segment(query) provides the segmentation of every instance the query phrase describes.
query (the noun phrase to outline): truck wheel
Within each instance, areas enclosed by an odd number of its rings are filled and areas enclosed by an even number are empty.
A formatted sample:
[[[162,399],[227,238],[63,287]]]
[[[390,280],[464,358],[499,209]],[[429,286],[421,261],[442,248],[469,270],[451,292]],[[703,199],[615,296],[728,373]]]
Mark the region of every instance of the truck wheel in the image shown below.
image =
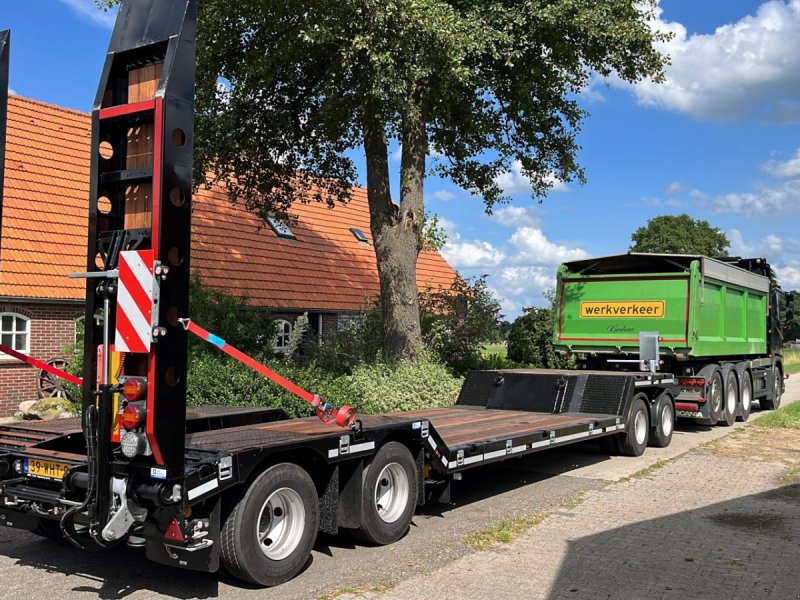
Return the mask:
[[[764,397],[759,400],[761,408],[764,410],[776,410],[780,405],[783,388],[782,381],[782,375],[781,371],[777,366],[773,366],[773,388],[771,397],[768,398]]]
[[[640,395],[635,398],[628,419],[626,427],[626,433],[620,438],[620,450],[622,455],[636,457],[642,455],[647,447],[650,427],[649,425],[648,410],[644,397]]]
[[[738,385],[734,371],[730,370],[727,375],[724,390],[724,403],[722,416],[718,424],[727,427],[732,426],[736,420],[736,416],[738,400]]]
[[[709,425],[716,425],[722,417],[724,406],[724,394],[723,383],[721,373],[718,371],[714,373],[711,384],[709,396],[711,413]]]
[[[674,429],[675,417],[674,407],[671,396],[665,392],[657,397],[655,410],[656,420],[651,432],[650,445],[655,447],[664,448],[670,445]]]
[[[407,532],[416,507],[418,488],[416,463],[411,453],[406,446],[397,442],[390,442],[381,447],[363,473],[362,512],[361,527],[354,532],[358,538],[373,544],[384,545],[397,541]]]
[[[257,477],[232,509],[223,526],[220,535],[221,553],[225,566],[232,575],[245,581],[266,586],[274,586],[289,580],[300,571],[307,561],[316,538],[319,525],[319,503],[317,491],[313,481],[305,470],[291,463],[282,463],[271,467]]]
[[[741,394],[740,411],[737,417],[737,421],[746,422],[749,418],[751,411],[753,393],[752,392],[752,379],[749,372],[745,371],[742,375],[741,388]]]

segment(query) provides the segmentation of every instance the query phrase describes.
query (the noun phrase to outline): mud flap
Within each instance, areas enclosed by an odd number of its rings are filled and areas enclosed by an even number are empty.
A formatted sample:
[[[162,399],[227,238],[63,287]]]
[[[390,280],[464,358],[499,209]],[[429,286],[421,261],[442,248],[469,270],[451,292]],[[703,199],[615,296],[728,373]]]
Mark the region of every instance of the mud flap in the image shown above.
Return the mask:
[[[155,535],[147,535],[146,550],[146,559],[165,565],[189,570],[213,573],[218,571],[220,567],[220,546],[221,497],[218,496],[214,501],[214,505],[209,517],[208,536],[184,546],[166,542],[163,538],[164,533],[154,526],[147,532]]]

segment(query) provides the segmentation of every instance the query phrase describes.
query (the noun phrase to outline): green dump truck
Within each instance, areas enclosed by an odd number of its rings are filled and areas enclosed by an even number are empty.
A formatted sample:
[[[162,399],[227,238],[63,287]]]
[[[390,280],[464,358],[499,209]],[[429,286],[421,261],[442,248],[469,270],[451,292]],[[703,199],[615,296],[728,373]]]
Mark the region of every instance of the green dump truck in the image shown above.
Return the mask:
[[[560,266],[558,273],[554,343],[558,352],[576,354],[580,369],[635,370],[644,368],[639,359],[641,334],[653,333],[658,342],[656,366],[659,372],[672,374],[678,385],[673,407],[677,416],[699,419],[702,423],[731,425],[737,420],[748,420],[753,400],[758,401],[762,409],[777,409],[783,392],[782,324],[786,317],[787,299],[779,287],[768,263],[763,259],[713,259],[702,255],[629,254],[573,261]]]

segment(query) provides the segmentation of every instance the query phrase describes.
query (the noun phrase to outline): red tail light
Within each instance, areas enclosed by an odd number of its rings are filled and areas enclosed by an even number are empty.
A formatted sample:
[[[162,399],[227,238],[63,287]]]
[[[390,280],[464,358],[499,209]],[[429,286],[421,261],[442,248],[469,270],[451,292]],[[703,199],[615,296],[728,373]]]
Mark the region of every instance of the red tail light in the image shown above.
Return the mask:
[[[125,429],[131,431],[139,427],[145,421],[146,411],[142,408],[134,404],[128,404],[124,409],[122,413],[122,424]]]
[[[139,378],[132,377],[125,380],[123,387],[123,395],[130,403],[140,399],[146,394],[147,388],[146,380]]]
[[[679,380],[680,385],[686,387],[705,387],[705,379],[701,377],[700,378],[694,377],[684,377]]]

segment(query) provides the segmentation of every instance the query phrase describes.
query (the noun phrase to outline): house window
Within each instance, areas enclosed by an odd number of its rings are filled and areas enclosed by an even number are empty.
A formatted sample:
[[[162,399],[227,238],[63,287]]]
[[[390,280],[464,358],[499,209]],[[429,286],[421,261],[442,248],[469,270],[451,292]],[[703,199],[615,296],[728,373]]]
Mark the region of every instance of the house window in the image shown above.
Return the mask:
[[[351,228],[350,230],[358,241],[362,243],[368,243],[368,239],[367,237],[360,229],[356,228]]]
[[[297,239],[295,235],[289,226],[285,222],[280,220],[274,216],[270,215],[266,218],[268,223],[278,237],[289,239]]]
[[[273,350],[278,353],[285,353],[288,346],[289,340],[292,332],[293,326],[291,322],[284,320],[275,320],[276,334],[273,345]]]
[[[348,331],[355,332],[359,331],[364,327],[366,320],[365,316],[361,315],[339,315],[337,319],[337,328],[339,332]]]
[[[26,354],[30,353],[30,319],[24,316],[14,313],[0,313],[0,343],[18,352]],[[9,358],[5,355],[0,355],[0,358]]]

